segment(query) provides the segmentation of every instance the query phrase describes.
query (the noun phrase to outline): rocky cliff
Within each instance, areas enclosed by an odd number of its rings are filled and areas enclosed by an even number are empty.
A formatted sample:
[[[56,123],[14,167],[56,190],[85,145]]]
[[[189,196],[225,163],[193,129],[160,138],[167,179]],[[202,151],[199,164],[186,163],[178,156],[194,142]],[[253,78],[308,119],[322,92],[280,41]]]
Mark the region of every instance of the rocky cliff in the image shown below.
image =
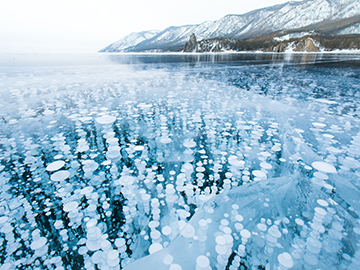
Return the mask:
[[[251,51],[274,52],[316,52],[338,50],[343,50],[360,49],[360,35],[352,35],[330,36],[318,35],[313,33],[286,39],[280,39],[280,40],[272,35],[263,36],[247,40],[240,40],[232,38],[221,38],[207,39],[196,41],[196,36],[192,35],[189,41],[184,45],[184,52],[214,52],[237,51]]]
[[[189,41],[185,43],[183,50],[185,52],[192,52],[196,51],[197,43],[198,45],[195,34],[193,33],[190,37]]]

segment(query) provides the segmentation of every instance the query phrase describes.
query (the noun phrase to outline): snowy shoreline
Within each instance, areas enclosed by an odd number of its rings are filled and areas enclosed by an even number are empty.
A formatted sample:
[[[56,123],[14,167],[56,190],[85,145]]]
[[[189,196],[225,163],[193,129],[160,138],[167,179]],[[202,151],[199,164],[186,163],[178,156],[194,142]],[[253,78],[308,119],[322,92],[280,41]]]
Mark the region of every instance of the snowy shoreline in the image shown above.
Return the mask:
[[[337,50],[333,51],[329,51],[311,52],[297,52],[293,51],[283,52],[275,52],[253,51],[234,51],[212,52],[97,52],[97,54],[116,55],[147,55],[145,54],[154,55],[205,55],[210,54],[208,55],[235,54],[329,54],[327,53],[334,54],[356,54],[360,53],[360,50]]]

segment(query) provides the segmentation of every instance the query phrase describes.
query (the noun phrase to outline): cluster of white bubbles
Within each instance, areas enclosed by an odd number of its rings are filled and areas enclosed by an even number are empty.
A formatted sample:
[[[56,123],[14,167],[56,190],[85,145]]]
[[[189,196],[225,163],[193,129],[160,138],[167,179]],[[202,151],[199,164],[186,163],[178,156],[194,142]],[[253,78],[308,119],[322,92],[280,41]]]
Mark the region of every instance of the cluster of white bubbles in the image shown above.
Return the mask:
[[[146,70],[126,72],[112,67],[101,72],[61,69],[46,73],[19,73],[16,80],[3,74],[1,78],[7,78],[1,99],[0,131],[0,269],[84,269],[88,270],[145,269],[231,269],[360,269],[359,176],[360,136],[359,119],[345,112],[334,114],[335,106],[345,108],[341,101],[312,100],[300,101],[291,96],[278,100],[206,77],[207,68],[195,70]],[[311,92],[316,87],[300,77],[284,86],[303,89],[307,84]],[[251,89],[260,87],[251,73],[238,73]],[[268,89],[276,88],[277,81],[268,79]]]

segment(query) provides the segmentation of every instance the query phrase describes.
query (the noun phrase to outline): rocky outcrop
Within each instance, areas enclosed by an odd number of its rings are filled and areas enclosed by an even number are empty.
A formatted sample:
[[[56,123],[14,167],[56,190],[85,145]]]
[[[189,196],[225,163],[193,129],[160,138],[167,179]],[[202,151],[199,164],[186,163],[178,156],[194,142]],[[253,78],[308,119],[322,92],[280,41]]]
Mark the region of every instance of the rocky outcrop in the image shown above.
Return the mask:
[[[196,49],[198,42],[197,42],[195,34],[193,33],[190,37],[189,41],[185,43],[183,51],[186,52],[194,52]]]
[[[231,38],[221,38],[205,39],[198,41],[193,33],[183,48],[183,52],[214,52],[237,51],[257,51],[281,53],[286,52],[312,52],[329,51],[341,49],[360,49],[360,35],[327,36],[324,36],[314,33],[313,34],[281,41],[276,40],[272,35],[265,36],[247,40],[242,40]]]
[[[286,45],[283,43],[278,44],[274,49],[274,52],[278,53],[280,52],[284,52],[286,49]]]
[[[268,51],[277,52],[284,52],[288,51],[301,52],[320,52],[320,51],[319,47],[314,44],[314,42],[313,38],[307,37],[303,38],[299,38],[281,42],[272,47],[272,49],[271,50],[271,46]]]
[[[294,44],[296,45],[295,46],[294,51],[299,52],[320,52],[320,49],[316,46],[311,38],[306,38],[308,39],[303,39]]]
[[[316,46],[315,45],[312,39],[308,38],[307,40],[306,38],[306,42],[305,51],[308,52],[320,52],[320,49]]]

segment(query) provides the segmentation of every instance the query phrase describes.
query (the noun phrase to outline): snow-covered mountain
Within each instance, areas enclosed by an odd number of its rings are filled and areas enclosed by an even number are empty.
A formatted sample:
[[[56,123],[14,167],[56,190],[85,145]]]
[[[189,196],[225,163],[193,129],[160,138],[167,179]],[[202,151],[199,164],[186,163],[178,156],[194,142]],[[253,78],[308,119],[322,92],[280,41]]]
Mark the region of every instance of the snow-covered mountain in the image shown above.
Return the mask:
[[[192,33],[195,34],[198,40],[220,37],[245,38],[253,37],[281,30],[287,30],[301,28],[329,20],[333,20],[351,17],[360,14],[360,0],[306,0],[299,2],[289,2],[282,4],[256,10],[240,15],[227,15],[216,21],[208,21],[195,25],[172,26],[152,36],[151,38],[145,39],[138,43],[135,42],[126,44],[127,37],[117,41],[123,47],[119,50],[115,43],[102,50],[106,52],[127,51],[150,51],[152,50],[161,51],[181,49]],[[360,29],[356,27],[352,27],[351,32],[360,33]]]
[[[137,45],[143,41],[151,38],[160,32],[161,31],[155,30],[149,30],[151,31],[134,32],[124,37],[113,43],[101,50],[99,51],[102,52],[121,52],[125,50],[126,48]]]

